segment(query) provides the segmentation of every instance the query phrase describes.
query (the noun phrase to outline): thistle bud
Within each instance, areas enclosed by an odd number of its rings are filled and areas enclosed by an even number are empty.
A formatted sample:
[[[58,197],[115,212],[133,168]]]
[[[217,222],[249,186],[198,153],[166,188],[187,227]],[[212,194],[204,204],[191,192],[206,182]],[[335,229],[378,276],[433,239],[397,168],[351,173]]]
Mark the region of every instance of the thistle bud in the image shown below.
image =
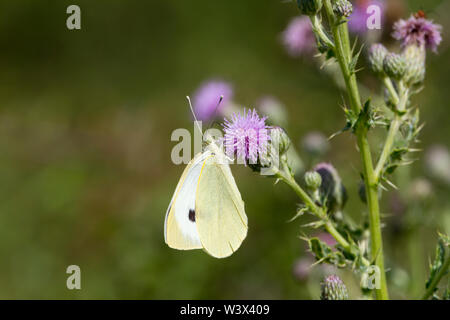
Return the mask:
[[[347,193],[345,188],[341,181],[339,174],[336,170],[331,164],[327,163],[319,163],[313,170],[320,174],[322,182],[319,189],[320,200],[322,204],[326,206],[328,212],[336,212],[340,210],[344,207],[347,200]]]
[[[368,58],[371,70],[376,74],[381,76],[384,72],[383,66],[384,60],[387,54],[388,54],[388,50],[381,44],[374,44],[369,48]]]
[[[404,56],[402,55],[397,54],[393,53],[388,53],[385,57],[384,61],[383,62],[383,68],[385,73],[389,76],[395,79],[401,79],[404,77],[406,70],[406,61]]]
[[[280,155],[286,153],[289,148],[291,143],[290,139],[283,128],[277,126],[273,126],[270,131],[270,137],[271,143],[274,148],[278,148],[278,151]]]
[[[321,284],[321,300],[348,300],[348,292],[346,287],[342,280],[338,276],[334,275],[330,275],[325,278]]]
[[[300,9],[301,14],[311,16],[316,14],[321,10],[322,6],[322,0],[297,0],[297,4],[299,9]]]
[[[413,85],[421,83],[424,79],[425,75],[425,48],[414,45],[410,45],[404,48],[403,55],[406,62],[406,70],[404,79],[407,84]]]
[[[337,0],[333,7],[333,10],[335,14],[341,17],[348,17],[352,14],[353,8],[351,3],[347,0]]]
[[[322,182],[322,178],[320,174],[318,172],[314,171],[310,171],[306,172],[304,177],[306,185],[309,189],[313,190],[313,191],[318,189],[321,186]]]

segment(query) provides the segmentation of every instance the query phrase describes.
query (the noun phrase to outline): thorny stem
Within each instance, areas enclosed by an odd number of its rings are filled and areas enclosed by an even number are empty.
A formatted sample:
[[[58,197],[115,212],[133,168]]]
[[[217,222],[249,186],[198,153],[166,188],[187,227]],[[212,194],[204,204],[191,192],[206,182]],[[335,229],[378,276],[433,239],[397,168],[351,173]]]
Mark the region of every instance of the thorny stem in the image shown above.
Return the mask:
[[[436,287],[440,281],[443,276],[447,273],[450,267],[450,255],[448,255],[438,274],[437,274],[432,282],[427,289],[423,297],[422,296],[422,300],[425,300],[429,298],[433,293]]]
[[[357,142],[362,159],[364,180],[366,191],[370,222],[371,248],[372,258],[380,271],[380,289],[375,289],[376,298],[380,300],[388,300],[388,294],[384,264],[384,258],[382,242],[377,180],[374,172],[369,143],[367,137],[367,128],[361,126],[356,129]],[[360,112],[362,108],[355,73],[349,69],[352,55],[349,41],[347,23],[343,21],[336,21],[330,0],[324,0],[324,6],[327,14],[334,39],[336,57],[339,63],[346,85],[351,108],[356,112]]]
[[[322,40],[329,48],[334,49],[334,43],[330,40],[328,36],[323,29],[320,19],[317,15],[312,15],[314,16],[310,16],[310,21],[311,19],[312,26],[314,33],[318,35],[321,41]]]
[[[402,117],[400,113],[404,113],[405,109],[408,98],[408,91],[404,87],[402,83],[400,86],[400,100],[397,95],[394,96],[391,92],[391,96],[394,98],[395,108],[396,108],[394,118],[390,124],[388,133],[385,141],[384,146],[376,167],[375,172],[375,177],[379,183],[381,173],[392,150],[392,147],[399,129],[402,122]],[[386,85],[393,84],[389,81],[385,81]],[[394,88],[389,89],[388,87],[389,92]],[[396,93],[394,89],[395,95]]]
[[[278,171],[276,174],[277,177],[291,187],[299,197],[312,213],[325,222],[324,226],[328,233],[330,233],[337,242],[347,251],[351,251],[351,246],[348,242],[339,232],[334,226],[331,221],[329,221],[326,213],[321,208],[316,205],[307,192],[302,189],[298,184],[292,175],[292,174],[286,170],[282,171]],[[363,257],[362,262],[365,266],[369,266],[370,262]]]

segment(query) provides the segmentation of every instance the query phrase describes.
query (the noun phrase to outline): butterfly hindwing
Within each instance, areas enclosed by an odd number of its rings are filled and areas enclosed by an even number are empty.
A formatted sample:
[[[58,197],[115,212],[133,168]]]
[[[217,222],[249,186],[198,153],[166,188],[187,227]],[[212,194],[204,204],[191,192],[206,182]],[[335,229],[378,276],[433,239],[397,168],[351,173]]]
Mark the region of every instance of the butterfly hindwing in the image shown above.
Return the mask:
[[[196,224],[195,199],[195,195],[201,170],[206,158],[210,156],[210,152],[198,153],[193,159],[192,159],[184,170],[168,208],[165,219],[165,230],[164,234],[166,243],[172,248],[184,250],[194,249],[198,249],[202,248]]]

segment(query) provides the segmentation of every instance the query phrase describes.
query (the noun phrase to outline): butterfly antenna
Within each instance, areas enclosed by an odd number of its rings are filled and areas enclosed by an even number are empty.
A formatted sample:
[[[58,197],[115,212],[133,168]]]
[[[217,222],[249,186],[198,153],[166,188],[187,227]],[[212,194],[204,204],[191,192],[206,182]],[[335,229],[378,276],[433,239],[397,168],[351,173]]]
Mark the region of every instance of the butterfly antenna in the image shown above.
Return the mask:
[[[215,119],[215,116],[219,107],[222,102],[224,97],[223,96],[222,94],[219,98],[219,100],[215,108],[214,112],[213,114]],[[214,120],[212,121],[211,121],[208,127],[209,130],[216,122],[215,120]]]
[[[195,122],[200,132],[201,134],[202,132],[202,130],[199,124],[198,125],[198,121],[197,119],[192,105],[191,100],[189,96],[186,96],[187,100],[188,100],[189,106],[193,115]]]

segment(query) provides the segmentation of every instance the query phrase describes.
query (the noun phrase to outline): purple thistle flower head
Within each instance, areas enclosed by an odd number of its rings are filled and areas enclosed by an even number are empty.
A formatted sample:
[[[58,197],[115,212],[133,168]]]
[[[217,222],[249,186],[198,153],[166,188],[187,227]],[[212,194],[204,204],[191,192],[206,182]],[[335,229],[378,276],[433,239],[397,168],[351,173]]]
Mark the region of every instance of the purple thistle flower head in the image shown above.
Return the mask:
[[[222,113],[223,109],[231,100],[233,96],[233,91],[231,86],[229,83],[219,80],[214,80],[203,83],[197,90],[194,94],[193,99],[193,103],[194,111],[198,120],[203,121],[209,121],[217,115]],[[223,100],[221,102],[219,106],[218,105],[221,96],[223,96]]]
[[[231,118],[231,122],[226,118],[223,125],[225,134],[224,137],[224,143],[227,155],[230,157],[236,156],[238,160],[242,161],[246,164],[256,164],[259,156],[265,154],[270,138],[268,130],[269,128],[265,123],[266,117],[259,117],[255,109],[245,111],[245,108],[242,116],[240,113],[234,113]]]
[[[300,56],[304,54],[309,55],[313,54],[316,46],[316,42],[314,34],[312,30],[310,19],[306,16],[302,16],[300,17],[296,17],[291,20],[287,27],[282,34],[282,41],[289,55],[296,57]]]
[[[416,18],[413,14],[409,19],[405,20],[401,19],[395,23],[393,27],[394,31],[392,35],[395,39],[402,41],[402,46],[404,47],[408,45],[416,45],[420,47],[424,47],[430,49],[434,52],[436,52],[438,46],[442,40],[441,33],[442,26],[435,24],[431,21],[421,17]]]
[[[365,34],[368,30],[367,25],[367,21],[370,16],[367,12],[367,8],[372,5],[378,6],[381,10],[381,23],[383,23],[383,19],[384,5],[382,2],[374,0],[356,0],[353,5],[353,10],[352,14],[348,17],[348,27],[351,32],[358,34]]]

